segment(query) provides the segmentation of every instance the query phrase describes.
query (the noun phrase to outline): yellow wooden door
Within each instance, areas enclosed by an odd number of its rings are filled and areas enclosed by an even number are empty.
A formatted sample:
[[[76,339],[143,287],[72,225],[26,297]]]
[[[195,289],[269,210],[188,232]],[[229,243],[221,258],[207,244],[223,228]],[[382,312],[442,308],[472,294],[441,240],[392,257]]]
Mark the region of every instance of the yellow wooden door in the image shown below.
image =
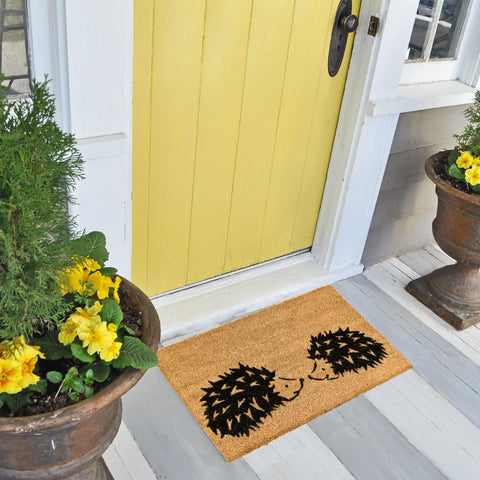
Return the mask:
[[[135,2],[133,129],[133,241],[132,276],[134,281],[152,295],[216,276],[311,246],[312,242],[343,92],[352,40],[348,44],[342,67],[335,77],[329,77],[327,64],[331,32],[339,0],[144,0]],[[358,14],[359,0],[353,0],[353,12]]]

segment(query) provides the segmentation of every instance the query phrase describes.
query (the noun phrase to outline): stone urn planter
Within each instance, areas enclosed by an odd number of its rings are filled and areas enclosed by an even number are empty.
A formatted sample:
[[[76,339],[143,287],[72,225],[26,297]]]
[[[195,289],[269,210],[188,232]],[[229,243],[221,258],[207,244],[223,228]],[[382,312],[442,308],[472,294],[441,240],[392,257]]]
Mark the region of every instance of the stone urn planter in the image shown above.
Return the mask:
[[[136,384],[145,371],[128,367],[122,371],[121,375],[102,390],[91,397],[76,404],[45,414],[12,418],[0,417],[0,479],[23,479],[48,480],[65,479],[76,480],[85,479],[100,480],[112,478],[102,461],[101,456],[113,440],[120,426],[122,411],[121,396]],[[131,303],[142,313],[143,323],[142,339],[152,351],[156,352],[160,338],[160,325],[157,314],[148,297],[134,285],[123,278],[121,287]]]
[[[443,267],[427,275],[409,283],[406,287],[407,291],[458,330],[464,329],[480,321],[480,195],[466,193],[457,189],[446,181],[439,177],[434,168],[435,163],[443,160],[451,153],[447,151],[432,156],[426,162],[425,169],[428,176],[436,185],[436,193],[438,197],[438,205],[437,214],[432,226],[434,238],[443,251],[456,260],[456,264]]]

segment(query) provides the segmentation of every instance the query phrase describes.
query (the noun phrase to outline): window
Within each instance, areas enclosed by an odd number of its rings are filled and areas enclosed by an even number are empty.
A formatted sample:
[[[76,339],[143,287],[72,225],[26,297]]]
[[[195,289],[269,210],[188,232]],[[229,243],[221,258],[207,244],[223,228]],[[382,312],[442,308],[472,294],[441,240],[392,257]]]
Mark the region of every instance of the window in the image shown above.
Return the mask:
[[[7,95],[23,94],[29,92],[30,66],[28,51],[27,19],[26,10],[26,0],[0,0],[0,71],[4,74],[4,79],[2,83],[6,88]]]
[[[462,49],[462,42],[465,37],[465,33],[472,23],[469,15],[471,7],[477,0],[420,0],[418,4],[401,80],[402,84],[449,80],[454,80],[458,78],[461,67],[459,60]]]
[[[452,59],[456,58],[457,51],[468,4],[468,0],[420,0],[411,37],[407,54],[407,61],[434,61],[442,59]]]

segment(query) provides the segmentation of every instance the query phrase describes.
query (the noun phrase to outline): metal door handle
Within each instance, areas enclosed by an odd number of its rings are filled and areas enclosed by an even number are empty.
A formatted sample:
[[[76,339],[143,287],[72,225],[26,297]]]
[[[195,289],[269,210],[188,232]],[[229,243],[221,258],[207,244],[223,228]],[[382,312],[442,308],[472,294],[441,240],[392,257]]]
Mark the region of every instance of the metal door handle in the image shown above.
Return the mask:
[[[351,0],[340,0],[332,30],[328,61],[328,71],[330,76],[333,77],[338,73],[343,59],[347,41],[348,34],[353,32],[357,29],[359,21],[357,16],[352,14],[352,4]]]

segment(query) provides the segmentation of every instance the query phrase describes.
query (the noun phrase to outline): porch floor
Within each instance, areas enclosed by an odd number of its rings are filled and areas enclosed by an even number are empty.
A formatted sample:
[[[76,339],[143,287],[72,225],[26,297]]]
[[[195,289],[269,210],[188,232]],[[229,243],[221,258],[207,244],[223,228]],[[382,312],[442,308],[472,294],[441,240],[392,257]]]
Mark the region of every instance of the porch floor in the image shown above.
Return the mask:
[[[316,479],[407,480],[448,479],[469,480],[480,479],[480,328],[474,326],[461,333],[455,330],[403,290],[407,282],[453,261],[434,246],[429,246],[424,249],[402,255],[369,268],[362,274],[333,284],[347,301],[393,344],[414,365],[413,369],[383,384],[244,457],[229,464],[222,457],[158,369],[150,369],[137,386],[124,397],[124,421],[119,435],[104,457],[115,479],[224,480],[303,480]]]

